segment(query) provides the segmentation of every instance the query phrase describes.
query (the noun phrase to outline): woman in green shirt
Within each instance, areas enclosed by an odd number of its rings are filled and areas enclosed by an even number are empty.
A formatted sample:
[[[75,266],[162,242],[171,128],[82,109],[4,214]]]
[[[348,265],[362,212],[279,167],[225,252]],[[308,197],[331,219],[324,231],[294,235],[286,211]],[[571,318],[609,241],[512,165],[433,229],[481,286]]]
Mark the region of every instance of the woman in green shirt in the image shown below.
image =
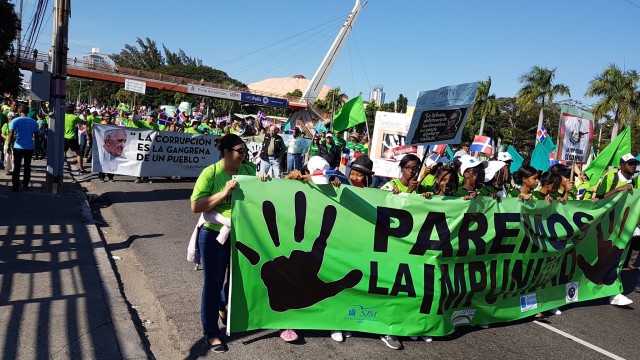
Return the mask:
[[[228,350],[226,344],[221,340],[218,325],[218,319],[224,312],[224,304],[220,298],[230,258],[230,242],[224,236],[220,236],[221,229],[226,226],[221,223],[204,222],[198,236],[198,241],[204,277],[201,306],[201,318],[205,342],[210,346],[213,352],[224,352]],[[244,142],[236,135],[231,134],[220,138],[219,147],[222,157],[220,161],[204,169],[197,180],[191,198],[191,208],[194,213],[215,212],[225,218],[230,219],[231,215],[231,193],[237,186],[234,175],[255,175],[255,169],[243,163],[248,151]]]
[[[319,146],[320,144],[320,140],[318,136],[317,135],[313,137],[312,142],[309,146],[307,152],[305,156],[305,163],[307,163],[311,157],[316,156],[318,153]]]
[[[417,179],[420,168],[420,160],[415,154],[407,154],[402,159],[399,164],[401,171],[401,176],[390,181],[381,188],[383,190],[391,191],[395,194],[404,193],[417,193],[421,194],[425,192],[424,188],[420,184]]]
[[[562,183],[562,177],[558,173],[547,171],[540,176],[540,189],[536,191],[532,191],[531,195],[531,199],[536,200],[544,200],[548,202],[552,202],[554,200],[560,200],[560,198],[554,199],[553,195],[557,193]]]

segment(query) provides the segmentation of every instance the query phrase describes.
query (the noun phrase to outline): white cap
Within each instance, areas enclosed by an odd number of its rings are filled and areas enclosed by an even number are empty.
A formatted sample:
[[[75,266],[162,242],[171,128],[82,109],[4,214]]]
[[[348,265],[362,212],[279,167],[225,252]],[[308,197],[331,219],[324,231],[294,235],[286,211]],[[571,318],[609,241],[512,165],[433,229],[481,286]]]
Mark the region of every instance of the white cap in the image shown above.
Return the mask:
[[[313,175],[317,171],[326,171],[331,169],[331,168],[327,161],[323,158],[319,156],[314,156],[309,159],[307,166],[308,170],[312,174],[312,181],[317,184],[329,184],[329,180],[328,176],[324,175]]]
[[[513,161],[513,159],[511,155],[507,152],[499,152],[497,156],[497,160],[505,162],[508,161]]]
[[[465,171],[470,168],[472,168],[478,166],[482,166],[486,168],[487,164],[487,162],[485,161],[481,161],[476,158],[469,155],[464,155],[459,158],[459,160],[461,163],[460,171],[460,175],[464,176]]]
[[[458,150],[454,155],[454,157],[456,157],[460,158],[465,155],[469,155],[468,154],[466,151],[462,150]]]
[[[324,136],[327,137],[333,137],[333,134],[329,132]]]
[[[631,162],[640,163],[640,161],[638,161],[636,157],[634,157],[631,153],[627,153],[621,157],[621,161],[627,162]]]
[[[489,161],[485,170],[485,176],[484,181],[485,183],[491,181],[494,177],[497,172],[505,166],[506,166],[506,163],[502,161]]]
[[[97,109],[95,107],[91,107],[93,108],[90,108],[90,112],[93,113],[93,112],[97,112]]]

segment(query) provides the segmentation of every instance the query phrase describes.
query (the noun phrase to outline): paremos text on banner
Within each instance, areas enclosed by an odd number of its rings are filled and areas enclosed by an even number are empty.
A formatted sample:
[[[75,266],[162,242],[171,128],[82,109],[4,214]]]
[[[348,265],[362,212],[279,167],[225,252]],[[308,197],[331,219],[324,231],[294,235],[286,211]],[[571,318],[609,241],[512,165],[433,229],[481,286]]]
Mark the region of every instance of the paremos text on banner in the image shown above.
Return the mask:
[[[216,136],[187,134],[178,132],[166,132],[122,127],[111,125],[94,125],[93,130],[94,142],[92,158],[92,167],[94,172],[99,172],[123,175],[138,176],[178,176],[197,177],[204,168],[219,160],[219,153],[214,144]]]
[[[418,98],[409,129],[407,133],[407,145],[459,144],[461,140],[462,133],[475,99],[478,83],[474,82],[460,85],[444,87],[440,89],[420,92]]]

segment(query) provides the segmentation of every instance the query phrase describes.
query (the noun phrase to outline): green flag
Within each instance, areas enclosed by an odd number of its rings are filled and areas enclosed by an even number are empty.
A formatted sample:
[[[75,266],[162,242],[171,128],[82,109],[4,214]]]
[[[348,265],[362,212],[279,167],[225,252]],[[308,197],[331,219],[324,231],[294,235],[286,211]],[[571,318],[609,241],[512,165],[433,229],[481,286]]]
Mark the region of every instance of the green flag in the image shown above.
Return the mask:
[[[551,139],[550,136],[546,136],[542,142],[537,141],[536,145],[532,154],[530,165],[538,170],[547,171],[549,167],[550,158],[550,154],[554,152],[555,148],[555,145]]]
[[[510,166],[510,172],[512,173],[518,170],[522,165],[524,160],[522,157],[513,146],[509,145],[507,151],[511,156],[513,161],[512,162]]]
[[[606,146],[594,160],[588,165],[584,171],[589,177],[589,182],[590,186],[595,186],[607,167],[612,166],[617,166],[621,157],[626,154],[631,152],[631,139],[630,128],[628,125],[610,144]]]
[[[363,102],[361,96],[358,96],[348,101],[339,111],[334,117],[333,130],[337,132],[350,128],[358,124],[362,123],[366,121],[366,117]]]

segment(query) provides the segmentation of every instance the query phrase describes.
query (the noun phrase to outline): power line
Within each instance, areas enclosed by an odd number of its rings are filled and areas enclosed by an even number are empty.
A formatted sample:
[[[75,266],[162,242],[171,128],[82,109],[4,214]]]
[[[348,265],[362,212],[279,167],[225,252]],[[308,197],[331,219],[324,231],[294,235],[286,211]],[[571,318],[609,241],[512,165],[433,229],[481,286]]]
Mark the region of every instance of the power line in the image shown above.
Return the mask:
[[[640,5],[637,4],[632,2],[633,1],[627,0],[623,0],[626,2],[638,8],[640,8]]]

